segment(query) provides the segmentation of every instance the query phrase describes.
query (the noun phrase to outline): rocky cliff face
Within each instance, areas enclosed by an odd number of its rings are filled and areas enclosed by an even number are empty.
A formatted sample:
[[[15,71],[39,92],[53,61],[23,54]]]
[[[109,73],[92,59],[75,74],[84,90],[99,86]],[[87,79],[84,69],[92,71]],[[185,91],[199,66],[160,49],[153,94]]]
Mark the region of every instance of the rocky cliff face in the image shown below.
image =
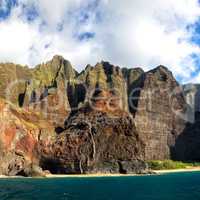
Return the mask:
[[[135,121],[137,129],[142,139],[146,145],[145,150],[145,159],[152,160],[159,159],[159,160],[171,158],[172,154],[171,149],[175,145],[176,139],[182,132],[185,126],[185,102],[183,94],[181,89],[176,81],[173,77],[170,71],[168,71],[166,67],[160,66],[159,67],[146,73],[145,74],[143,79],[139,88],[140,92],[137,97],[138,101],[135,113]]]
[[[3,162],[0,166],[0,173],[10,175],[35,173],[43,169],[55,173],[95,173],[99,172],[108,173],[143,173],[147,167],[143,160],[160,159],[176,159],[189,160],[192,153],[195,160],[200,158],[197,152],[198,143],[195,143],[194,151],[189,152],[185,146],[184,154],[181,150],[182,146],[186,145],[185,140],[189,141],[190,135],[186,137],[191,129],[194,135],[197,126],[188,129],[188,107],[188,95],[182,87],[177,83],[172,74],[167,68],[160,66],[146,73],[141,68],[122,69],[107,62],[98,63],[94,66],[88,65],[84,71],[77,73],[69,62],[60,56],[55,56],[51,61],[37,66],[32,69],[12,64],[0,64],[0,95],[2,104],[0,114],[3,129],[0,130],[0,158]]]
[[[90,108],[84,108],[84,112],[83,110],[78,111],[74,116],[69,118],[65,126],[65,131],[60,134],[51,148],[51,151],[46,153],[41,152],[42,157],[41,164],[42,168],[50,171],[53,173],[125,173],[141,173],[145,171],[146,167],[145,163],[142,161],[144,152],[143,144],[138,135],[132,117],[128,113],[122,112],[114,115],[112,114],[93,110]]]
[[[39,65],[32,69],[18,65],[10,64],[0,64],[0,71],[1,69],[0,78],[1,83],[0,86],[0,96],[5,99],[11,102],[20,107],[30,107],[44,115],[48,121],[52,121],[56,126],[62,126],[66,117],[67,117],[70,112],[70,107],[68,99],[66,93],[67,93],[66,86],[68,82],[73,81],[77,72],[73,69],[70,63],[60,56],[54,56],[52,60],[44,64]]]
[[[199,161],[200,159],[200,150],[199,152],[200,144],[200,93],[200,85],[196,84],[189,84],[183,86],[184,94],[187,104],[187,122],[183,131],[181,135],[179,135],[178,139],[177,137],[176,144],[173,150],[175,154],[175,156],[182,160]]]
[[[47,122],[38,114],[31,110],[23,110],[18,108],[2,99],[0,99],[0,122],[1,126],[0,131],[0,174],[11,175],[32,175],[32,173],[38,173],[32,169],[35,166],[39,166],[39,162],[38,147],[39,142],[44,142],[45,144],[49,144],[55,136],[54,128],[52,124]]]

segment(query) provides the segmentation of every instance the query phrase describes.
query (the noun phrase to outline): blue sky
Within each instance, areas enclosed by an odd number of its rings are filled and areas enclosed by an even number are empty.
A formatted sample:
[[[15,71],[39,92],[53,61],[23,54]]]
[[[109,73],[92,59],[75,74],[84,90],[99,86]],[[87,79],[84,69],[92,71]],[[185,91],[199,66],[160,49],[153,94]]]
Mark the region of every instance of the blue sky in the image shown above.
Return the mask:
[[[59,0],[55,1],[43,0],[0,0],[0,62],[13,62],[31,66],[32,67],[39,63],[51,59],[53,55],[60,54],[70,61],[79,72],[89,63],[93,65],[97,62],[103,60],[107,60],[116,65],[124,67],[141,67],[146,70],[151,69],[161,64],[167,66],[174,74],[180,82],[185,83],[189,82],[200,83],[200,4],[198,0],[153,0],[151,4],[147,5],[146,0]]]

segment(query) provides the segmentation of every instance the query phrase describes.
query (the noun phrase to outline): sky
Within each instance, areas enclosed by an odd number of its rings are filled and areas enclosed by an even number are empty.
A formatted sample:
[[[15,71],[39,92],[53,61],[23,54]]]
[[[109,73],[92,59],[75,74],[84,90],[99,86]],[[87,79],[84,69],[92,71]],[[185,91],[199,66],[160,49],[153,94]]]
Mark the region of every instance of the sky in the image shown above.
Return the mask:
[[[200,83],[200,4],[199,0],[100,0],[58,0],[54,1],[48,0],[0,0],[0,62],[12,62],[33,67],[38,64],[49,60],[55,55],[61,55],[71,62],[74,67],[77,71],[83,70],[88,63],[94,65],[101,60],[108,61],[113,64],[118,66],[131,68],[136,67],[140,67],[145,70],[149,70],[159,65],[164,65],[170,69],[181,83]]]

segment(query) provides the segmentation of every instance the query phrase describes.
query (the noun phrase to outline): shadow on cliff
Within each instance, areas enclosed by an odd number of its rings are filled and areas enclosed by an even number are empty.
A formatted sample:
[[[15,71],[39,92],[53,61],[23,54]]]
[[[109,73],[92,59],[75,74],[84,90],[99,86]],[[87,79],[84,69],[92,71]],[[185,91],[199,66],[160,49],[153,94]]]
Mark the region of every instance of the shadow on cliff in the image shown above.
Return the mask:
[[[145,76],[145,74],[141,74],[135,81],[128,86],[128,94],[129,110],[133,115],[134,116],[137,111],[139,101],[140,97],[141,90],[144,86]]]
[[[195,117],[195,122],[193,123],[189,123],[191,122],[186,123],[185,129],[183,131],[177,138],[175,142],[175,144],[171,149],[171,157],[173,160],[188,161],[200,161],[200,112],[196,112]]]
[[[50,173],[55,174],[81,174],[80,166],[80,162],[78,160],[76,161],[66,162],[64,163],[59,160],[60,159],[52,158],[42,158],[40,161],[40,165],[43,170],[48,170]]]
[[[68,98],[68,99],[70,106],[72,114],[73,113],[77,111],[79,106],[79,103],[84,102],[84,101],[86,97],[86,92],[87,92],[85,87],[84,84],[69,84],[67,87],[67,92],[66,90]]]

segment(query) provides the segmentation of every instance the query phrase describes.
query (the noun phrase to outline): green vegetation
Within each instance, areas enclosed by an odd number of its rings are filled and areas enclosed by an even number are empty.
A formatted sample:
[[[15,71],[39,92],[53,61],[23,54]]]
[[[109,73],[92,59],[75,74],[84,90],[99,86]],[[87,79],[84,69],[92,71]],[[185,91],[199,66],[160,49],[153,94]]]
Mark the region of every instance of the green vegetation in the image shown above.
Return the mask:
[[[152,161],[147,161],[148,164],[150,169],[155,170],[160,170],[177,169],[184,169],[188,167],[197,167],[199,166],[200,168],[200,163],[196,162],[189,162],[187,163],[179,161],[167,160],[159,161],[161,160],[150,160]]]

